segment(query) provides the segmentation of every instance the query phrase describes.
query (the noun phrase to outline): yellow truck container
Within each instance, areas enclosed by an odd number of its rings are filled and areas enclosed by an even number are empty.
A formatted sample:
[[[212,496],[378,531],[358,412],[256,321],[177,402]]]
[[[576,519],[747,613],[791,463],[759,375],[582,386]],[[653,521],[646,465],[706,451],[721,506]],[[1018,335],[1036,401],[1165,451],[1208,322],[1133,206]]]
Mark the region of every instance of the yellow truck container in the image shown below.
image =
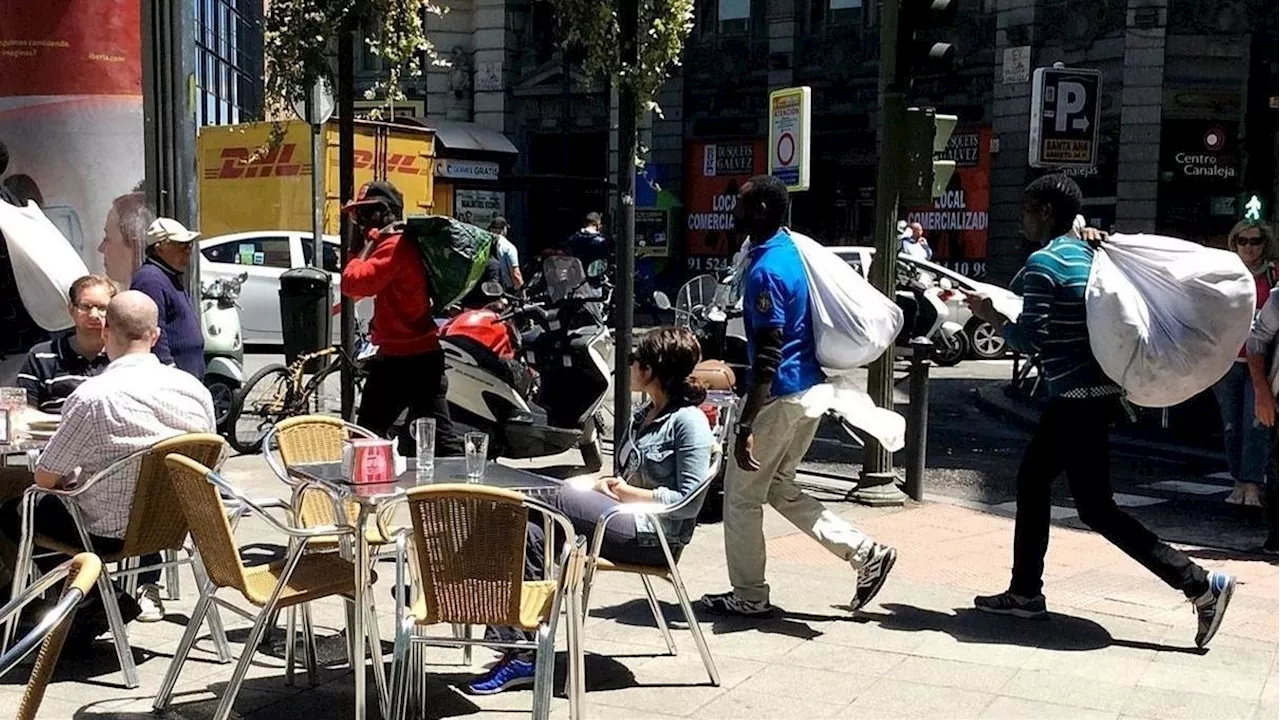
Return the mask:
[[[263,122],[202,128],[198,140],[200,231],[204,236],[262,230],[312,231],[312,159],[310,126],[299,120],[287,121],[283,142],[251,163],[248,159],[267,142],[273,123]],[[356,187],[375,178],[392,181],[404,196],[406,214],[431,212],[434,202],[433,162],[435,155],[435,135],[430,129],[365,121],[355,121],[354,161]],[[324,233],[339,233],[339,146],[337,121],[331,121],[324,127],[323,190],[325,200]]]

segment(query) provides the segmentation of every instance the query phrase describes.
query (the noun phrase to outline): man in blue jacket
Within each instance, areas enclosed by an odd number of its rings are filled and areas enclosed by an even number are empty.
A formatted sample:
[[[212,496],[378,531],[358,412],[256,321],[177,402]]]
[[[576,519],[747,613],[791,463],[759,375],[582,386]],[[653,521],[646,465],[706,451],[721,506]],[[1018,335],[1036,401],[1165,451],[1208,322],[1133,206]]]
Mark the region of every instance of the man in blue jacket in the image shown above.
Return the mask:
[[[204,343],[198,311],[185,289],[183,276],[190,263],[195,241],[200,234],[189,230],[176,220],[160,217],[148,227],[146,238],[146,260],[133,276],[131,289],[140,291],[151,297],[159,309],[161,337],[154,347],[154,352],[162,363],[175,366],[202,380],[205,372]]]

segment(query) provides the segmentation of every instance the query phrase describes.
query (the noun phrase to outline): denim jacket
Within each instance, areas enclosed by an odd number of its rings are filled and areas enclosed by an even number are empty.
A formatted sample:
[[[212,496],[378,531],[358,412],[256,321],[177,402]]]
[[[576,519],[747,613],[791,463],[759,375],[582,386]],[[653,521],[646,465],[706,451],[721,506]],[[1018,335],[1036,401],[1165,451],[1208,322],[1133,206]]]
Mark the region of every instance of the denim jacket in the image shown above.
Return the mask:
[[[706,415],[697,406],[687,406],[663,411],[648,427],[641,430],[648,408],[646,404],[633,417],[623,476],[632,486],[653,490],[654,502],[669,505],[679,502],[695,489],[710,469],[712,447],[714,440]],[[689,544],[695,529],[701,505],[701,500],[688,505],[678,512],[662,518],[664,531],[673,549]],[[651,522],[647,518],[637,517],[637,542],[645,546],[658,546],[659,541]]]

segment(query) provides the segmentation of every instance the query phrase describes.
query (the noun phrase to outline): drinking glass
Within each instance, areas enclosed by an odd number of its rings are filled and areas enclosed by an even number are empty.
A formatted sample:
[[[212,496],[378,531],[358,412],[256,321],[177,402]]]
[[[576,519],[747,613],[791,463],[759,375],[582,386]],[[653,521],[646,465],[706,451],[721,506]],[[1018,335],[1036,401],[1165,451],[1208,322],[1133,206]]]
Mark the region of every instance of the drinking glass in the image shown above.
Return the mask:
[[[432,418],[417,418],[412,425],[413,435],[416,442],[416,478],[430,480],[434,478],[434,461],[436,430],[436,421]]]
[[[27,398],[27,394],[25,390],[19,387],[0,387],[0,409],[8,409],[12,414],[22,409],[26,406]]]
[[[469,482],[479,482],[483,481],[487,460],[487,454],[489,438],[487,434],[479,432],[465,433],[464,439],[465,463],[467,478]]]

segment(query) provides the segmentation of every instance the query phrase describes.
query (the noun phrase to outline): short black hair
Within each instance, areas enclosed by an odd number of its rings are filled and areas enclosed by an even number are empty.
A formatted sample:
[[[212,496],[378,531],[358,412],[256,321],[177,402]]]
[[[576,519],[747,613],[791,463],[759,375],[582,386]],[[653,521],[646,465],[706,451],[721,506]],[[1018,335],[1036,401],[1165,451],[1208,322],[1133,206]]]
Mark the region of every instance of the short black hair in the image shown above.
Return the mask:
[[[585,224],[599,226],[602,224],[602,217],[600,213],[596,212],[589,212],[585,217]]]
[[[491,231],[506,231],[509,227],[508,221],[502,216],[496,216],[489,222],[488,229]]]
[[[766,220],[779,226],[785,224],[789,202],[789,192],[785,184],[778,178],[771,175],[759,175],[751,178],[747,183],[750,187],[741,195],[740,202],[753,201],[763,202],[767,211]]]
[[[5,172],[8,166],[10,158],[9,152],[6,144],[2,141],[0,141],[0,173]]]
[[[1024,192],[1026,197],[1051,208],[1053,219],[1052,230],[1059,234],[1066,234],[1071,228],[1075,218],[1080,213],[1083,198],[1081,190],[1074,180],[1062,173],[1051,173],[1038,178],[1029,184]]]

